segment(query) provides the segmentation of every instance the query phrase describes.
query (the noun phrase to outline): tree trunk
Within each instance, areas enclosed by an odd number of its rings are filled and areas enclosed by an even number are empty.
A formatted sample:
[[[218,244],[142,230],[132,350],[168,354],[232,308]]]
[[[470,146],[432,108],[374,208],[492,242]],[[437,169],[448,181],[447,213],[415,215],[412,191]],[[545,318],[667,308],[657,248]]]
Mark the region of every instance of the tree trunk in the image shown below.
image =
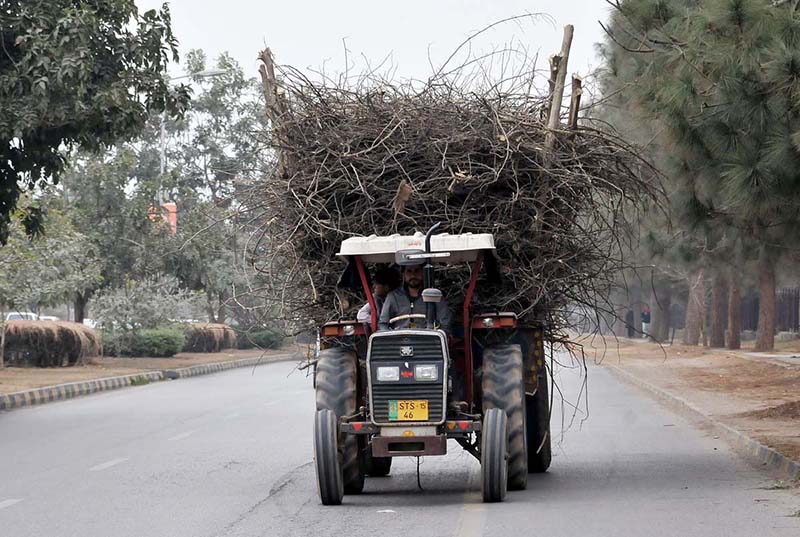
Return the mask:
[[[604,319],[604,323],[608,328],[613,336],[618,337],[627,337],[627,331],[626,314],[628,310],[628,302],[627,293],[621,288],[617,288],[611,291],[609,298],[609,312],[603,315]]]
[[[5,339],[6,325],[5,318],[5,314],[0,319],[0,368],[4,367],[4,359]]]
[[[700,269],[689,276],[689,290],[686,313],[686,320],[683,339],[684,345],[691,345],[695,346],[699,344],[703,324],[705,315],[705,296],[704,273],[704,269]]]
[[[208,292],[207,294],[206,309],[209,323],[216,323],[216,317],[215,319],[216,311],[211,296]]]
[[[769,351],[774,350],[776,292],[776,282],[774,260],[766,248],[762,247],[759,257],[759,312],[756,343],[755,344],[755,351]]]
[[[671,306],[672,291],[671,286],[668,284],[663,286],[657,286],[654,291],[650,305],[651,309],[651,324],[650,337],[655,341],[659,343],[669,342],[671,323],[671,316],[670,312]]]
[[[734,350],[741,348],[741,276],[738,270],[738,267],[734,267],[731,271],[729,282],[728,321],[728,332],[727,348]]]
[[[86,316],[86,307],[88,303],[89,299],[89,293],[76,293],[74,301],[74,322],[78,323],[82,323]]]
[[[226,294],[223,290],[223,292],[218,293],[219,298],[219,302],[217,312],[217,323],[225,323],[226,317],[226,304],[227,300],[226,298]]]
[[[726,277],[724,271],[717,271],[713,278],[710,328],[709,341],[709,346],[713,348],[723,348],[725,345],[725,321],[727,313],[728,291],[728,282]]]
[[[643,295],[641,287],[637,286],[631,290],[631,305],[633,312],[633,325],[635,329],[634,336],[638,338],[643,336],[642,331],[642,317]]]

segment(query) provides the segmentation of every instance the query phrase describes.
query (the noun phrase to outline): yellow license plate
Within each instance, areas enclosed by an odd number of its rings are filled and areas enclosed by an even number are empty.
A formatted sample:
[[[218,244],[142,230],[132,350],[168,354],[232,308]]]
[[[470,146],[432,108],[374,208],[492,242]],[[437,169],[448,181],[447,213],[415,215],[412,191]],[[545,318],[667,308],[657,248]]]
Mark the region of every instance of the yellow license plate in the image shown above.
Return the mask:
[[[389,421],[427,421],[429,416],[428,409],[428,400],[389,400]]]

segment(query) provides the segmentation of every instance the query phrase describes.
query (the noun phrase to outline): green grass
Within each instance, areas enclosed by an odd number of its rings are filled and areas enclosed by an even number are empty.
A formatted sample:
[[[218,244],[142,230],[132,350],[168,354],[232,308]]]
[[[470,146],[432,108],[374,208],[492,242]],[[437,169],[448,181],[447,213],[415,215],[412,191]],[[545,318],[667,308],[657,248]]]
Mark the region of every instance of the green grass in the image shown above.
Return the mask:
[[[135,377],[130,380],[130,385],[132,386],[148,385],[151,381],[148,377],[142,376],[137,376],[139,377]]]

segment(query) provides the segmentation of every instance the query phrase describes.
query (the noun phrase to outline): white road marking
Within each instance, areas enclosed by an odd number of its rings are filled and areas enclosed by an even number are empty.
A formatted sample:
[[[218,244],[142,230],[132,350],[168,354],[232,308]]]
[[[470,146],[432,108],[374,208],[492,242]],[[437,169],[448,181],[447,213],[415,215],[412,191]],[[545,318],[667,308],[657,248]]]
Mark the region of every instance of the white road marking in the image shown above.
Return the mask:
[[[377,513],[396,513],[396,511],[391,509],[381,509],[383,510],[378,510]]]
[[[175,441],[184,439],[190,436],[195,432],[197,432],[195,430],[191,430],[174,436],[168,439],[168,441]]]
[[[128,460],[128,458],[119,458],[115,459],[96,465],[88,470],[94,472],[98,471],[102,471],[117,465]]]
[[[23,499],[9,499],[1,501],[0,502],[0,509],[3,509],[14,505],[18,503],[23,501]]]

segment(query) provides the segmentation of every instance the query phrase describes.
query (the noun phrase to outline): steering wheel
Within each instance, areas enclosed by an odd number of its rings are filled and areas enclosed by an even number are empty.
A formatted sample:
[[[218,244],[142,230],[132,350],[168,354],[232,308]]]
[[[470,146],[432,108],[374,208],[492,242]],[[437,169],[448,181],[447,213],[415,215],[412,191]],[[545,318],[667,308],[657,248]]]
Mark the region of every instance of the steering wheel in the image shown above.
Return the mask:
[[[388,321],[390,325],[402,320],[411,319],[426,319],[426,314],[404,314],[392,318]]]

